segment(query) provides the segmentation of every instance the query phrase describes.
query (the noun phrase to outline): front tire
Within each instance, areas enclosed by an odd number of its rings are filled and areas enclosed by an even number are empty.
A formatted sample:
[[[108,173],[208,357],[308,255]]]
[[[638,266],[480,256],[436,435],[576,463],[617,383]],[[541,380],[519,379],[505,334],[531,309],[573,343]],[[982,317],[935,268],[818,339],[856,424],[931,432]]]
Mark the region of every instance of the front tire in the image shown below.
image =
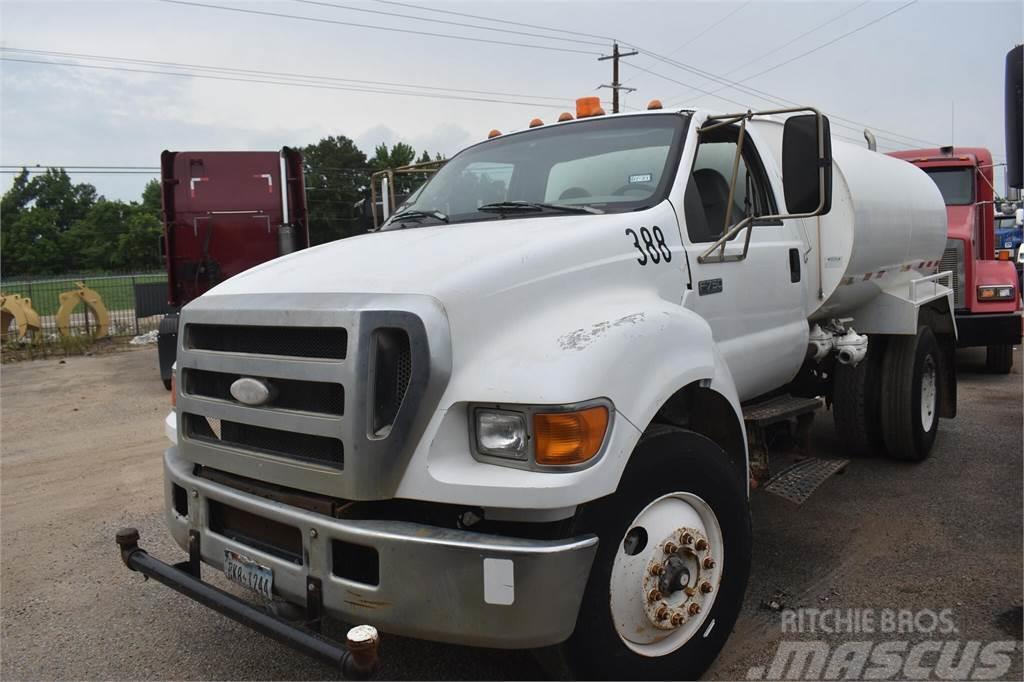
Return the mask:
[[[986,367],[989,372],[1000,374],[1009,374],[1013,365],[1013,346],[1009,344],[1004,345],[988,346],[986,350]]]
[[[938,342],[929,327],[921,327],[916,335],[893,336],[889,339],[884,357],[881,398],[881,423],[883,437],[888,455],[893,458],[911,461],[922,461],[930,454],[938,430],[939,414],[939,397],[941,393],[941,360]]]
[[[744,477],[739,476],[722,448],[701,434],[656,424],[639,440],[616,493],[583,506],[576,520],[576,533],[596,533],[600,540],[574,633],[563,646],[567,661],[576,678],[586,679],[696,679],[714,660],[731,632],[741,606],[750,569],[751,525]],[[660,564],[664,573],[655,577],[649,567]],[[665,590],[652,600],[650,590],[660,588]],[[668,552],[667,542],[678,545],[676,553]]]
[[[885,355],[884,336],[871,336],[865,358],[855,366],[839,364],[835,366],[832,400],[833,419],[838,438],[851,454],[862,456],[884,454],[885,448],[880,421],[880,414],[882,361]]]

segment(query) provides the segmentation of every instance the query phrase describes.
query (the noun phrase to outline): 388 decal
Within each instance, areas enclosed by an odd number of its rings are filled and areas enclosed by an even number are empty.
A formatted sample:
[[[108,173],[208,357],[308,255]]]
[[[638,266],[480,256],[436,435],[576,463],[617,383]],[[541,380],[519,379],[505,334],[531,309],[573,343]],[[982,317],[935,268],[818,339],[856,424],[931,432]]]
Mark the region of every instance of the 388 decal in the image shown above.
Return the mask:
[[[671,261],[672,257],[671,251],[665,240],[663,232],[660,227],[654,226],[653,228],[641,227],[639,233],[632,228],[627,228],[624,233],[632,238],[633,244],[640,254],[636,260],[642,267],[651,262],[658,265],[663,260],[667,263]]]

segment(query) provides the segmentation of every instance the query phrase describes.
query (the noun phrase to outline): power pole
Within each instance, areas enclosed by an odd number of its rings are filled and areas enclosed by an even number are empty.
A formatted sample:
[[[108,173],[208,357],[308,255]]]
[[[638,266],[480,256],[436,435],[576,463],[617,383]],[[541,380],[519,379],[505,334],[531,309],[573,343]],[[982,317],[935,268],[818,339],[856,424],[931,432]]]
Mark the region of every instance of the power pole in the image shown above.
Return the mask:
[[[609,56],[602,56],[598,58],[598,61],[612,60],[613,68],[613,76],[611,85],[601,84],[601,88],[607,87],[612,89],[612,113],[619,113],[619,91],[624,90],[628,92],[632,92],[636,89],[623,86],[619,81],[619,58],[637,55],[638,51],[634,51],[622,53],[619,49],[618,43],[614,41],[612,54]]]

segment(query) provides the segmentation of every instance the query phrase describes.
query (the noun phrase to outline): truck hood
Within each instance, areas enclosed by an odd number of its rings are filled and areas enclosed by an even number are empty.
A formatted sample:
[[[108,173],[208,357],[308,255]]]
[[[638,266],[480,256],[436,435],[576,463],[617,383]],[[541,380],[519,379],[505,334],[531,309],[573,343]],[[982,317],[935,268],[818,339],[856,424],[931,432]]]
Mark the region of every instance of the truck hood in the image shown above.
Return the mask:
[[[948,237],[967,241],[971,240],[976,222],[976,206],[972,205],[954,205],[946,207],[947,213]]]
[[[601,270],[635,260],[636,253],[622,229],[642,225],[649,219],[674,230],[675,215],[668,201],[643,213],[551,216],[499,219],[482,222],[430,226],[361,235],[300,251],[255,267],[224,282],[208,292],[207,296],[270,293],[344,293],[427,294],[447,305],[466,299],[477,302],[502,292],[544,282],[550,287],[550,279],[577,280],[572,274],[584,270]],[[586,278],[591,289],[601,286],[601,279]]]

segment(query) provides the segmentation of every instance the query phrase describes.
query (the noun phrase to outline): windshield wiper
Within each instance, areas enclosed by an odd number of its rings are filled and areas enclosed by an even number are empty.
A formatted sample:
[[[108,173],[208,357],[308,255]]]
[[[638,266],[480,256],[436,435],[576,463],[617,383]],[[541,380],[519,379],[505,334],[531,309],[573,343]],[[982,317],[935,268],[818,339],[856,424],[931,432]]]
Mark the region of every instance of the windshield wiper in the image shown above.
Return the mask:
[[[476,209],[482,212],[491,212],[500,214],[518,212],[539,212],[550,210],[572,213],[602,214],[605,212],[589,205],[570,205],[522,201],[506,201],[484,204]]]
[[[386,227],[397,223],[401,223],[407,221],[419,221],[428,218],[432,218],[444,223],[448,223],[449,219],[447,215],[439,210],[433,209],[424,210],[410,209],[392,215],[382,227]]]

